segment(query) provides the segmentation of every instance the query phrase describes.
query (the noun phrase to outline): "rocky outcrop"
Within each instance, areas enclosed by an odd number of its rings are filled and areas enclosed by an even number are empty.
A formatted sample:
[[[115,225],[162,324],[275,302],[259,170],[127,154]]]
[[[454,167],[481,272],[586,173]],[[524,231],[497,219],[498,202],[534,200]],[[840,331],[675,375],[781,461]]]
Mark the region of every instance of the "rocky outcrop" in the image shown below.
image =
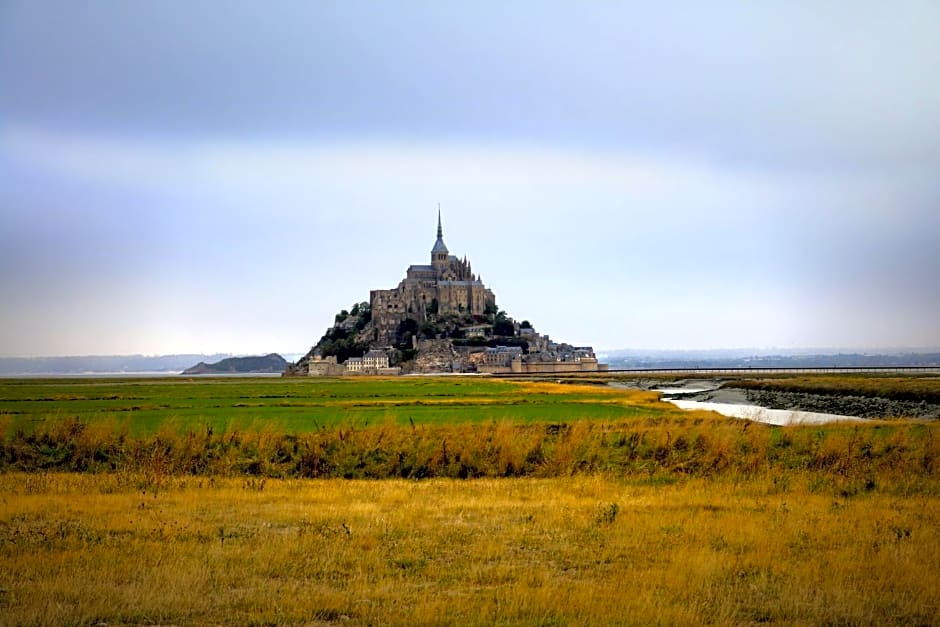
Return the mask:
[[[451,341],[446,339],[439,340],[422,340],[417,342],[417,353],[412,363],[409,371],[416,373],[431,373],[452,372],[454,362],[459,361],[459,356]]]

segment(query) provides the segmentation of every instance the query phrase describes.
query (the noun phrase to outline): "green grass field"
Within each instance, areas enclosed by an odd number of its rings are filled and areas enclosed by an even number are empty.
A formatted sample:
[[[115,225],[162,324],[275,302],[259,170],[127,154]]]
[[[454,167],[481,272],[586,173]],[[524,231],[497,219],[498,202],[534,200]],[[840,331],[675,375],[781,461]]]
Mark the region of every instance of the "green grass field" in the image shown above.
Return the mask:
[[[905,421],[779,429],[704,412],[688,412],[659,401],[656,393],[605,386],[466,378],[403,378],[326,379],[233,378],[94,380],[13,380],[0,383],[0,469],[139,472],[157,477],[176,474],[285,477],[387,478],[553,476],[600,472],[703,476],[731,471],[745,473],[810,467],[824,471],[847,491],[863,489],[882,468],[933,475],[938,425]]]
[[[638,418],[673,411],[668,407],[636,402],[640,397],[602,387],[534,385],[503,381],[466,378],[325,379],[224,378],[186,379],[132,379],[12,380],[0,381],[0,415],[7,423],[7,430],[33,430],[43,424],[65,419],[126,424],[130,434],[142,435],[156,432],[163,424],[172,423],[181,430],[212,428],[217,431],[265,427],[297,434],[341,425],[362,426],[389,424],[459,424],[501,421],[519,423]]]

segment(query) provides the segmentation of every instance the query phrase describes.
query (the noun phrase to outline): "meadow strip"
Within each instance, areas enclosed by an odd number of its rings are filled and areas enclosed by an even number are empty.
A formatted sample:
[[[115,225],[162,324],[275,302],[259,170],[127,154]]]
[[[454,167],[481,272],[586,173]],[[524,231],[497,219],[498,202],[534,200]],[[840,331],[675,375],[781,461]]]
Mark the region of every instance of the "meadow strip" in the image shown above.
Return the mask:
[[[191,431],[169,421],[155,435],[131,436],[125,424],[67,419],[43,424],[31,432],[17,431],[0,442],[0,470],[15,471],[139,472],[154,477],[181,475],[334,478],[410,478],[553,477],[602,472],[626,475],[671,475],[697,477],[717,474],[747,476],[761,473],[812,470],[857,490],[876,484],[880,477],[904,477],[911,480],[934,478],[940,468],[940,424],[907,422],[799,426],[778,428],[703,412],[674,411],[657,416],[608,422],[574,418],[572,422],[532,424],[497,421],[481,424],[428,424],[403,426],[390,421],[382,425],[363,427],[348,425],[290,434],[265,425],[219,432],[210,427]]]

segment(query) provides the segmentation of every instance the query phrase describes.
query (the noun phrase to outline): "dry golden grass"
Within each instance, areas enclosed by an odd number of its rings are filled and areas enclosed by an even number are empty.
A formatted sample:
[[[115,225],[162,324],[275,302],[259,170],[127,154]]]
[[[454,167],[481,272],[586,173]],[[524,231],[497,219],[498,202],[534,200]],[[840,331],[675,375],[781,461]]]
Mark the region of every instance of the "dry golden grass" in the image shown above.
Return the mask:
[[[139,477],[122,474],[0,474],[0,624],[44,624],[654,624],[932,624],[940,622],[940,503],[935,479],[913,492],[900,480],[851,497],[818,486],[818,475],[801,471],[687,480],[662,484],[598,475],[569,478],[404,481],[284,480],[250,478],[166,477],[141,491]]]

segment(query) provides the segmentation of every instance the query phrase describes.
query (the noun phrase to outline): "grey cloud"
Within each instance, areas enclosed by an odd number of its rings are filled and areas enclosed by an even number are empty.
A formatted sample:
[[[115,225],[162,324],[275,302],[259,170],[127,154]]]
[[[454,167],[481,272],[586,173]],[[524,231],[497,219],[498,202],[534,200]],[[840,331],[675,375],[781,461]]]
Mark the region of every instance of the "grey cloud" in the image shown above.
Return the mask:
[[[419,137],[466,136],[618,146],[670,146],[675,150],[699,151],[714,158],[779,161],[940,161],[940,84],[929,77],[940,75],[939,6],[929,2],[910,2],[898,7],[876,2],[766,3],[744,7],[737,3],[581,3],[577,4],[475,3],[465,5],[413,2],[385,6],[368,3],[279,3],[260,12],[254,3],[193,2],[183,7],[164,4],[89,3],[81,6],[12,2],[0,24],[0,73],[8,87],[0,97],[0,107],[13,117],[40,124],[111,127],[162,132],[280,133],[322,136],[375,135]]]
[[[304,314],[279,334],[305,349],[334,312],[374,287],[394,286],[406,264],[420,262],[431,242],[435,203],[443,202],[448,245],[469,257],[508,307],[556,336],[610,346],[676,342],[673,330],[684,323],[691,329],[679,341],[706,346],[737,344],[937,343],[940,193],[940,81],[940,7],[935,2],[733,3],[437,3],[283,2],[259,9],[257,3],[42,3],[14,0],[0,3],[0,155],[0,281],[42,292],[7,312],[0,347],[29,345],[22,318],[65,327],[49,305],[70,284],[68,307],[94,309],[80,337],[108,341],[108,329],[123,329],[103,351],[160,350],[152,339],[212,337],[211,316],[228,308],[262,320],[253,332],[271,338],[270,303]],[[560,285],[574,296],[548,310],[541,296]],[[164,303],[192,303],[208,296],[213,303],[192,306],[189,318]],[[349,261],[325,269],[309,262],[315,255]],[[87,285],[102,287],[93,306],[80,300]],[[240,350],[236,345],[189,346],[182,350]],[[247,292],[264,295],[257,307],[244,301]],[[356,255],[368,246],[384,263]]]

